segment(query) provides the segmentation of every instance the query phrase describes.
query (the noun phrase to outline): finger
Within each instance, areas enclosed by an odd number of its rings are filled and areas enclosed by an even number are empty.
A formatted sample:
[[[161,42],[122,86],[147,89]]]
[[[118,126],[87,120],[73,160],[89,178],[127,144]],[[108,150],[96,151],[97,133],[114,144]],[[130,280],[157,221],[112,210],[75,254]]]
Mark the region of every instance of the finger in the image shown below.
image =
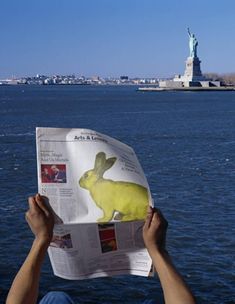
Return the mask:
[[[25,219],[26,221],[30,226],[31,222],[31,218],[30,211],[27,211],[25,214]]]
[[[36,203],[41,210],[47,215],[45,216],[49,216],[50,215],[50,211],[47,205],[46,204],[45,199],[42,199],[44,198],[39,195],[41,194],[36,194],[35,199]]]
[[[159,216],[157,212],[154,212],[152,218],[152,226],[156,226],[160,225],[161,221]]]
[[[157,208],[154,208],[154,213],[155,211],[157,215],[161,221],[165,221],[165,219],[161,210]]]
[[[49,201],[48,197],[44,196],[39,194],[39,195],[43,201],[44,202],[44,206],[46,207],[49,212],[53,214],[54,212],[54,211],[51,206]]]
[[[153,208],[150,206],[149,205],[146,218],[144,226],[144,230],[145,229],[150,227],[153,215]]]
[[[159,219],[162,225],[167,228],[168,227],[168,223],[166,219],[162,213],[161,210],[158,210],[157,214],[158,214]]]
[[[28,210],[25,214],[25,219],[28,223],[29,214],[29,212]]]
[[[34,197],[29,197],[28,200],[29,208],[29,212],[39,212],[40,210],[36,202]]]
[[[168,223],[167,221],[160,210],[158,208],[157,211],[155,211],[152,221],[154,226],[159,226],[165,230],[166,231],[168,227]]]
[[[161,210],[159,208],[155,207],[154,208],[154,212],[156,212],[159,216],[163,216]]]

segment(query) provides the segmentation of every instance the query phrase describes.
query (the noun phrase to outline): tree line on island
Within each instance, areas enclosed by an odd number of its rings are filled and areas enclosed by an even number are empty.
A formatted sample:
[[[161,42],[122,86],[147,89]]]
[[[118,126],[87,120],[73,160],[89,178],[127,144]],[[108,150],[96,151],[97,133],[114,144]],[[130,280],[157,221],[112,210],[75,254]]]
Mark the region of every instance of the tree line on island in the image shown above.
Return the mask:
[[[220,74],[216,73],[204,73],[203,75],[208,79],[210,79],[214,81],[221,81],[222,84],[226,86],[235,86],[235,73]]]

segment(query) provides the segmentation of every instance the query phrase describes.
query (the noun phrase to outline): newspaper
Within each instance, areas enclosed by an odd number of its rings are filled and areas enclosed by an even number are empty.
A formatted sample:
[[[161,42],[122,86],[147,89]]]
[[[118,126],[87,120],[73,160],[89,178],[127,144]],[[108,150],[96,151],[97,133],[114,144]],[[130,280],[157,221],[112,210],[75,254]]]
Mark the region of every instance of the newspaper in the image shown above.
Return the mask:
[[[151,268],[151,260],[142,240],[142,227],[148,205],[153,205],[148,183],[136,156],[132,148],[112,138],[94,131],[85,129],[37,128],[36,132],[37,150],[38,186],[40,194],[48,197],[55,216],[55,224],[52,241],[48,251],[54,274],[65,279],[82,279],[125,274],[148,276]]]

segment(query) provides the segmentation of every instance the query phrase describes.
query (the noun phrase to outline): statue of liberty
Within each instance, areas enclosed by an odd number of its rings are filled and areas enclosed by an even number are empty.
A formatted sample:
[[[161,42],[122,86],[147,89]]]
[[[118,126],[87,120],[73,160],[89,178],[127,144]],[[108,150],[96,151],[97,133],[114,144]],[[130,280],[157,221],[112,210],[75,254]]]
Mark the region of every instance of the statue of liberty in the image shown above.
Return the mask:
[[[189,27],[188,29],[189,41],[190,57],[194,58],[197,57],[197,50],[198,42],[194,34],[191,33]]]

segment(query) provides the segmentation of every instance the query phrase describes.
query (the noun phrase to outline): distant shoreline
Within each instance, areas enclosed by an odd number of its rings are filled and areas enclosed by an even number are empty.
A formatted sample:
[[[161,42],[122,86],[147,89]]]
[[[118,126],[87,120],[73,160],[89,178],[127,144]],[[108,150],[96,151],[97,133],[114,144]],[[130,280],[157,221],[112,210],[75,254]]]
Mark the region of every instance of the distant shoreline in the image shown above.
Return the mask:
[[[24,83],[10,84],[5,83],[1,84],[0,82],[0,87],[3,86],[11,87],[18,86],[22,86],[26,87],[28,86],[35,87],[39,87],[43,86],[47,87],[62,86],[118,86],[136,86],[141,87],[139,86],[148,87],[153,86],[153,84],[143,84],[125,83],[119,83],[121,84],[113,83],[106,83],[98,84],[94,83],[82,84],[22,84]]]
[[[169,88],[151,87],[141,87],[137,89],[137,91],[146,92],[156,92],[173,91],[235,91],[235,87],[230,87],[223,86],[219,87],[187,87],[173,88]]]

